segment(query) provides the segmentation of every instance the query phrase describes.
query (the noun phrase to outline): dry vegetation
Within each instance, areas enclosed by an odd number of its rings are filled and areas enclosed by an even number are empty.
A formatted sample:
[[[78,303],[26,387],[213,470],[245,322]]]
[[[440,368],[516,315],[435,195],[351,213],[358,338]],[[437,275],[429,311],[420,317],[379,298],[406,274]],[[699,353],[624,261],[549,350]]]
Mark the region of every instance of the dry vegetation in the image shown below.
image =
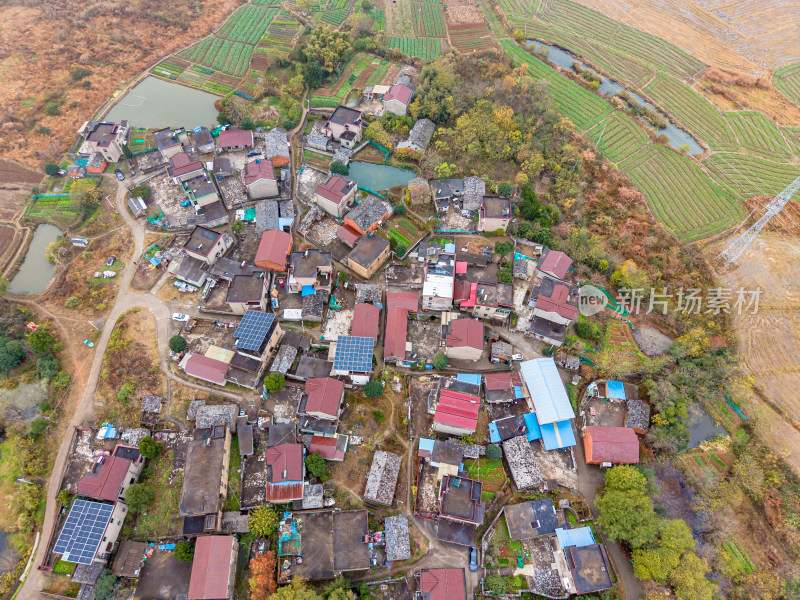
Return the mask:
[[[114,90],[158,59],[195,41],[223,22],[225,16],[239,3],[235,0],[177,0],[167,3],[151,0],[129,3],[120,0],[96,1],[13,0],[0,7],[0,83],[0,128],[3,142],[0,146],[0,155],[40,169],[45,162],[53,162],[70,147],[78,127],[92,116],[108,99]],[[70,75],[77,68],[88,69],[92,74],[76,82]]]

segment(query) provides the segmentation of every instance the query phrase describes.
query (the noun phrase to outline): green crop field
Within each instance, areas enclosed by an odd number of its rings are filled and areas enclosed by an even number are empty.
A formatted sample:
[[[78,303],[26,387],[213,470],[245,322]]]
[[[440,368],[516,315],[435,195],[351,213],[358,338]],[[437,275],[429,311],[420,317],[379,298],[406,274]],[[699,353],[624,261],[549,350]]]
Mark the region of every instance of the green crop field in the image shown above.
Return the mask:
[[[551,67],[524,50],[511,40],[501,40],[500,44],[508,56],[517,64],[526,64],[532,77],[547,80],[547,88],[558,109],[573,121],[578,128],[584,131],[592,127],[611,113],[613,109],[610,104],[590,91],[577,84]]]
[[[774,83],[777,88],[796,104],[800,105],[800,63],[793,63],[777,70],[774,75]]]
[[[373,19],[372,31],[377,33],[385,30],[385,14],[384,10],[380,9],[374,9],[367,14]]]
[[[694,132],[704,140],[712,150],[731,151],[739,150],[733,132],[716,107],[698,93],[678,80],[663,73],[658,73],[655,80],[646,86],[645,90],[654,98],[658,106],[677,118],[684,125]]]
[[[792,153],[782,136],[779,130],[766,116],[759,112],[749,111],[745,112],[731,112],[725,113],[725,117],[737,136],[742,150],[761,156],[768,159],[783,160],[788,161],[792,159]]]
[[[387,40],[387,46],[390,48],[396,48],[408,56],[426,59],[433,59],[441,53],[439,39],[417,39],[412,37],[396,36],[389,36]]]
[[[243,42],[254,45],[260,40],[272,19],[278,12],[278,8],[267,8],[259,6],[244,6],[235,12],[224,24],[216,34],[216,37]]]
[[[266,6],[277,6],[282,4],[284,0],[252,0],[253,5]]]
[[[339,9],[326,11],[321,13],[320,20],[324,22],[332,25],[337,26],[344,22],[349,15],[350,9],[346,8],[347,9]]]
[[[785,127],[781,129],[783,136],[789,144],[795,155],[800,156],[800,127]]]
[[[435,4],[416,2],[411,2],[411,10],[415,34],[419,37],[446,37],[444,20],[441,9],[441,5]]]
[[[682,240],[688,242],[711,236],[733,226],[745,216],[741,207],[721,188],[711,181],[691,159],[658,145],[652,145],[621,162],[619,167],[645,195],[653,212],[669,231]]]
[[[644,147],[649,141],[648,137],[639,125],[632,119],[618,112],[614,112],[606,119],[598,124],[586,134],[597,145],[598,149],[613,162],[618,162]]]
[[[714,179],[734,197],[740,200],[755,196],[774,196],[782,190],[798,176],[798,167],[787,164],[769,161],[761,158],[734,154],[719,153],[713,155],[705,160],[704,164]]]

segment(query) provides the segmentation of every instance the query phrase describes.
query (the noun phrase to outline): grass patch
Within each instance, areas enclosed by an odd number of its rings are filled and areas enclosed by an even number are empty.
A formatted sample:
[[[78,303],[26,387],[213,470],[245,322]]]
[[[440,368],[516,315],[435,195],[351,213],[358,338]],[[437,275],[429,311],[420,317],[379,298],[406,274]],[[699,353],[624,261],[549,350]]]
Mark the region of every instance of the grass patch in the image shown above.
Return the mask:
[[[240,471],[242,460],[239,450],[238,441],[238,436],[232,438],[229,471],[229,475],[228,492],[226,502],[224,506],[224,511],[240,511],[240,502],[239,498],[241,486],[241,475]]]
[[[174,453],[169,451],[153,461],[146,471],[149,476],[142,482],[154,486],[156,491],[154,502],[145,513],[138,516],[134,538],[140,540],[153,540],[181,533],[181,519],[177,517],[179,509],[183,475],[180,471],[171,477],[174,466]]]
[[[59,558],[56,564],[53,569],[53,572],[66,575],[72,575],[73,572],[76,566],[76,563],[65,561]]]

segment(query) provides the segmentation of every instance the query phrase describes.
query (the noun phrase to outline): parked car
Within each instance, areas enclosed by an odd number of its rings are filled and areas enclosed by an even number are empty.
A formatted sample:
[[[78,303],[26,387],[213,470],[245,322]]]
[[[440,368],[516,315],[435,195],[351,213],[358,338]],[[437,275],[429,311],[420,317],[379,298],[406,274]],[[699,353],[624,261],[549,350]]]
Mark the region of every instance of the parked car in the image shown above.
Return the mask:
[[[182,322],[186,322],[190,319],[189,315],[181,313],[173,313],[172,315],[172,319],[173,321]]]
[[[478,567],[477,558],[478,554],[477,552],[477,548],[473,546],[469,550],[469,571],[473,572],[477,571]]]
[[[253,149],[255,150],[248,151],[246,155],[247,157],[251,157],[258,156],[262,155],[262,151],[257,149]]]
[[[125,180],[125,176],[124,175],[120,169],[115,169],[115,171],[114,172],[119,181],[123,181]]]
[[[82,343],[90,348],[94,348],[95,347],[95,343],[87,339],[85,339]]]
[[[520,361],[524,360],[524,356],[521,354],[513,354],[512,357],[512,361]]]

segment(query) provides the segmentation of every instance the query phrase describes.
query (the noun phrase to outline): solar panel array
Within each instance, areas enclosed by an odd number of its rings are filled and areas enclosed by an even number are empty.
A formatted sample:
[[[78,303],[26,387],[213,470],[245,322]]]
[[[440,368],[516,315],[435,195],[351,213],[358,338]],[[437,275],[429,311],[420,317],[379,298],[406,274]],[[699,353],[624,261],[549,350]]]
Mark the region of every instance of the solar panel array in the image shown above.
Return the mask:
[[[372,371],[372,360],[375,340],[371,337],[347,336],[338,336],[336,343],[336,351],[333,369],[361,373],[368,373]]]
[[[248,310],[243,317],[234,333],[237,347],[246,350],[259,351],[264,340],[275,318],[272,313],[266,313]]]
[[[53,550],[54,554],[62,554],[65,561],[88,565],[92,564],[113,511],[113,505],[79,499],[75,501]]]

